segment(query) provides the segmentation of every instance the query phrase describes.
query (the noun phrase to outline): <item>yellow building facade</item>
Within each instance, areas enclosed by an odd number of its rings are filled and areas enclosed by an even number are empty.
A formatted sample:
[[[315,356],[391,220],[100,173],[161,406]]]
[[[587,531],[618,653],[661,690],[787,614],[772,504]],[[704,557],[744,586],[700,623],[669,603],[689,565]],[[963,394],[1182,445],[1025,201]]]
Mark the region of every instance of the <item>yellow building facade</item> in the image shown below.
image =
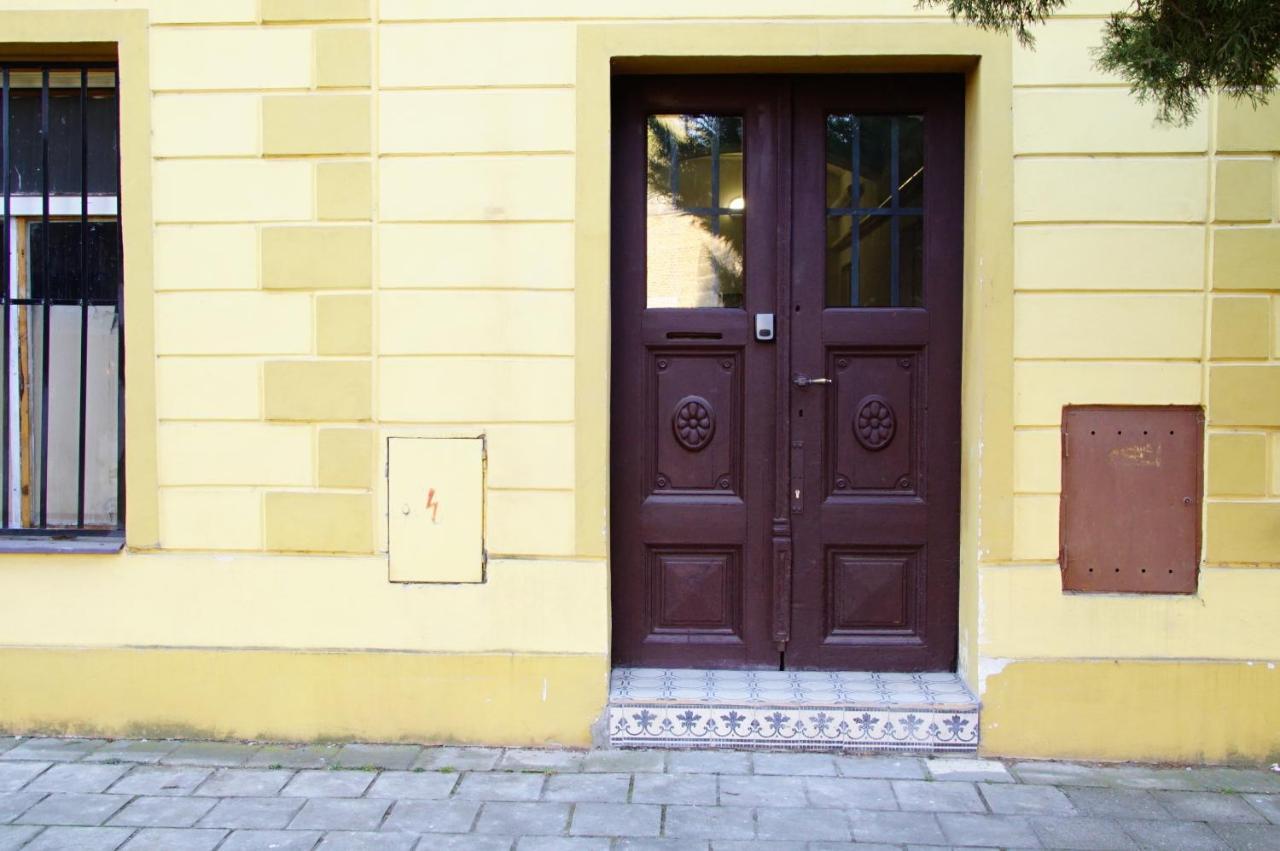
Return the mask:
[[[0,728],[16,732],[298,740],[360,740],[587,746],[607,707],[610,671],[610,79],[619,73],[950,73],[964,77],[963,348],[961,371],[958,673],[981,702],[982,753],[1008,756],[1259,762],[1280,756],[1280,202],[1280,103],[1260,110],[1213,98],[1187,127],[1160,126],[1120,80],[1097,72],[1090,56],[1112,3],[1078,0],[1040,31],[1034,52],[901,0],[775,0],[587,3],[579,0],[0,0],[0,58],[118,57],[126,332],[126,545],[121,552],[0,554]],[[1063,405],[1189,405],[1205,410],[1202,554],[1194,595],[1064,594],[1058,558]],[[482,487],[454,444],[421,469],[477,486],[464,511],[482,531],[483,552],[395,553],[397,439],[482,439]]]

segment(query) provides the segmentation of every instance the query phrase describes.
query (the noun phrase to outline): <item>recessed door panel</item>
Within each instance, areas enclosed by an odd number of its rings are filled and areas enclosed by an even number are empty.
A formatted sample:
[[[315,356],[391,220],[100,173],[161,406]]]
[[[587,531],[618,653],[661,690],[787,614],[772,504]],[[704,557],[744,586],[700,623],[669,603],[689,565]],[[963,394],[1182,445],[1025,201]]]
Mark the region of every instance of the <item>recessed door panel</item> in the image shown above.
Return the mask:
[[[653,454],[657,464],[650,478],[654,495],[694,495],[741,496],[741,432],[743,393],[741,385],[741,352],[707,347],[701,350],[658,349],[652,356],[651,391],[648,430],[655,442]]]
[[[921,409],[917,376],[921,371],[920,354],[907,350],[889,351],[837,349],[829,354],[828,370],[835,378],[828,401],[828,435],[831,494],[836,499],[869,496],[915,497],[919,495],[919,425],[916,421]]]

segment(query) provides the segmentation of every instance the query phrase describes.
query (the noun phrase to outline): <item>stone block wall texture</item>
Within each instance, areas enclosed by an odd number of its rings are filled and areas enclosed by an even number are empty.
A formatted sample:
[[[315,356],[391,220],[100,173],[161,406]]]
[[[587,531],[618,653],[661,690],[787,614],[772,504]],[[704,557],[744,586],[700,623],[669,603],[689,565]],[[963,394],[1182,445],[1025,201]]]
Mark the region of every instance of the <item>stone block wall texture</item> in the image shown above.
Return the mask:
[[[385,551],[384,437],[389,433],[430,435],[489,434],[488,546],[493,556],[572,556],[572,410],[573,26],[539,22],[447,23],[451,12],[413,4],[378,20],[376,2],[246,2],[153,5],[152,51],[157,261],[162,548],[351,553]],[[235,518],[236,534],[215,534],[203,505]],[[353,509],[361,522],[332,523],[338,509]]]
[[[1276,297],[1280,292],[1280,228],[1277,224],[1277,155],[1280,151],[1280,104],[1256,110],[1248,104],[1217,98],[1186,128],[1153,125],[1151,110],[1134,103],[1123,83],[1094,71],[1073,73],[1053,62],[1058,54],[1084,54],[1098,38],[1094,26],[1083,20],[1050,24],[1036,53],[1016,53],[1015,82],[1015,561],[1028,563],[1057,560],[1061,405],[1075,403],[1202,404],[1207,414],[1204,567],[1280,565],[1280,480],[1276,477],[1280,400]]]

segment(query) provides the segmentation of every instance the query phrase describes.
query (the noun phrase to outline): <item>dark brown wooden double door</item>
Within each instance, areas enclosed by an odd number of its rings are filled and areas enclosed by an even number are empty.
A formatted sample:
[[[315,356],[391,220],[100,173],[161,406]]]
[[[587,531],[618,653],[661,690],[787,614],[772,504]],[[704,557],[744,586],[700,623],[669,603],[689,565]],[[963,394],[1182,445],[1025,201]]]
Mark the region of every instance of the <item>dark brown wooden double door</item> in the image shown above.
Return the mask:
[[[955,666],[959,517],[963,82],[957,76],[616,78],[613,123],[611,531],[614,663],[621,665],[860,670],[946,670]]]

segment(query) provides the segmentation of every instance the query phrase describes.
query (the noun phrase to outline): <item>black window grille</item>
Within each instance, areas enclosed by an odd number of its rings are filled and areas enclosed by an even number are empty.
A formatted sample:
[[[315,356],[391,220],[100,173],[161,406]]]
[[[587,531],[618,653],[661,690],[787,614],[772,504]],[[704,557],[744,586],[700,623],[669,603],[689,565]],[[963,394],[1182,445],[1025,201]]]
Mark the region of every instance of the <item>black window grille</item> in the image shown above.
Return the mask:
[[[0,535],[68,536],[120,534],[124,524],[123,253],[120,219],[119,86],[117,67],[103,64],[0,62],[0,182],[3,194],[3,228],[0,232],[0,320]]]

